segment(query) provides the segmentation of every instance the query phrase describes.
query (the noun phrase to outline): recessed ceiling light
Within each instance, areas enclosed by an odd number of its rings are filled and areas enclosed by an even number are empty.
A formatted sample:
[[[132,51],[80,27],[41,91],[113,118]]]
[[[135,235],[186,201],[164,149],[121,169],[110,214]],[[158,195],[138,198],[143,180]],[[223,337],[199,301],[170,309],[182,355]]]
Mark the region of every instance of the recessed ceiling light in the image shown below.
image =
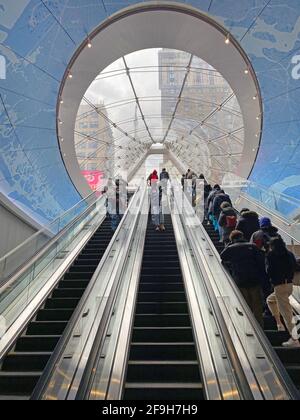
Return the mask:
[[[70,71],[68,76],[71,80],[73,77],[73,76],[71,72]]]
[[[255,95],[254,97],[253,95],[253,100],[256,100],[257,99],[257,95]]]
[[[247,75],[249,74],[249,69],[245,69],[244,73]]]
[[[61,106],[64,102],[63,99],[61,99],[60,102]]]
[[[227,45],[230,44],[230,35],[228,34],[225,40],[225,44]]]
[[[88,44],[87,45],[90,50],[92,48],[92,44],[90,40],[88,40]]]

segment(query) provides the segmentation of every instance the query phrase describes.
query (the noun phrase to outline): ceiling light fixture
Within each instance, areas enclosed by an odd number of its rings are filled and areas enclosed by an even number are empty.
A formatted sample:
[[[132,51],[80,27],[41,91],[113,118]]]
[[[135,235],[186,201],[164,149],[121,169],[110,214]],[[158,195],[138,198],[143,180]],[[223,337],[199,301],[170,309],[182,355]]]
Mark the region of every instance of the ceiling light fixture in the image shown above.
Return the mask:
[[[231,44],[230,43],[230,36],[229,34],[226,36],[225,43],[227,45]]]

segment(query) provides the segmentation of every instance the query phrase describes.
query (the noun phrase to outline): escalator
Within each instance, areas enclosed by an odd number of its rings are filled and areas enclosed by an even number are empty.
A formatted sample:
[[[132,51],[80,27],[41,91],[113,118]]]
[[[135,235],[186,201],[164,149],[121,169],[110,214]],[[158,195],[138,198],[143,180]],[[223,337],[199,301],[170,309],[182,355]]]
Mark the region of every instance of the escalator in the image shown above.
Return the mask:
[[[156,232],[149,218],[138,294],[126,377],[123,400],[204,400],[204,394],[190,316],[171,217],[166,215],[165,220],[166,232]]]
[[[277,329],[275,320],[271,317],[265,317],[264,321],[265,325],[265,333],[283,364],[298,390],[300,390],[300,349],[289,349],[282,347],[282,342],[287,342],[290,337],[287,332],[278,332]]]
[[[290,335],[286,332],[278,332],[276,327],[276,323],[272,316],[268,316],[264,318],[264,329],[266,335],[280,359],[286,370],[290,376],[296,387],[300,390],[300,349],[289,349],[282,347],[282,343],[288,341]],[[214,230],[213,226],[206,223],[202,224],[210,237],[216,248],[219,253],[223,252],[224,246],[219,240],[219,234]]]
[[[30,397],[69,321],[97,268],[114,233],[111,229],[109,217],[107,217],[91,238],[68,271],[63,277],[39,309],[24,331],[17,339],[14,345],[2,361],[0,373],[0,399],[26,399]]]

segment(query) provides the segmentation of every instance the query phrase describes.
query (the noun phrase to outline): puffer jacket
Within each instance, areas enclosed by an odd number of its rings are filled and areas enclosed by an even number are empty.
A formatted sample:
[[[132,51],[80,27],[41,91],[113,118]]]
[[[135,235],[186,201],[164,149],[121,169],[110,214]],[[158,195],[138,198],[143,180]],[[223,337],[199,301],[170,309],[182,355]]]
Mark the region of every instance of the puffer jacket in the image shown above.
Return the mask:
[[[245,240],[250,241],[253,234],[259,230],[260,230],[259,218],[258,214],[252,211],[247,211],[249,212],[244,212],[240,218],[239,219],[237,224],[236,229],[240,231],[244,234]]]
[[[221,258],[223,263],[230,271],[234,280],[239,288],[246,289],[262,286],[268,276],[267,275],[265,265],[264,255],[255,245],[243,240],[241,240],[229,245],[222,253]]]
[[[222,203],[227,202],[232,206],[232,203],[230,198],[229,195],[228,195],[224,193],[220,193],[216,195],[214,199],[212,208],[212,212],[216,219],[218,221],[221,213],[221,207]]]
[[[222,242],[227,243],[229,240],[230,235],[235,229],[236,222],[237,218],[237,214],[235,210],[231,207],[226,207],[228,208],[223,209],[220,215],[219,220],[219,224],[222,228],[222,236],[221,238]],[[229,227],[229,218],[231,218],[235,222],[234,226]]]
[[[274,287],[287,283],[292,283],[294,278],[295,273],[297,269],[297,262],[294,254],[288,251],[283,255],[278,255],[271,251],[267,256],[267,271],[270,277],[272,283]]]

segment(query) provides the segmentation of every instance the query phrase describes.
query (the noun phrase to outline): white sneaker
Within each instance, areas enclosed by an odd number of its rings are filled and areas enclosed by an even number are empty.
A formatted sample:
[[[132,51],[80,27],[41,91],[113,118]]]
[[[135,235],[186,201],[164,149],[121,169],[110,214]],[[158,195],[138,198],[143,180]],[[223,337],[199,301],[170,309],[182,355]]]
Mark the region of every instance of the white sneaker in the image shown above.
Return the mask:
[[[291,338],[288,342],[283,343],[282,346],[286,348],[300,348],[300,344],[298,340],[295,340]]]
[[[285,332],[286,330],[284,326],[285,325],[277,325],[278,332]]]

